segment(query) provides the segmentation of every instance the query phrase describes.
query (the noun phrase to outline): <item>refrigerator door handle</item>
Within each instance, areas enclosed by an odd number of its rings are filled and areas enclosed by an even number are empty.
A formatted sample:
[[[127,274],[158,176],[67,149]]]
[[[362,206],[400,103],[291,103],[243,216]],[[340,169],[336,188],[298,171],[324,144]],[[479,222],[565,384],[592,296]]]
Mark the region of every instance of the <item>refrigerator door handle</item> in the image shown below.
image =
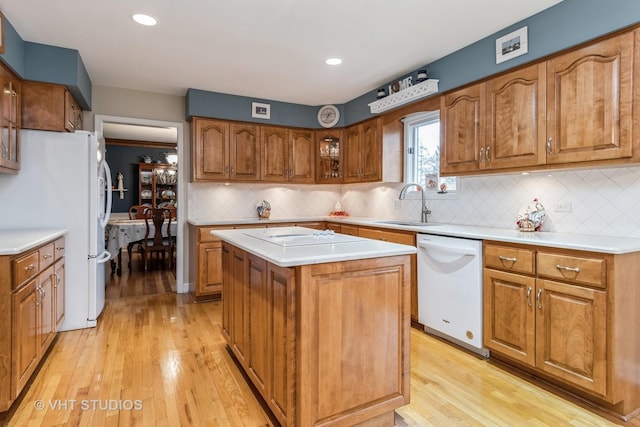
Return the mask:
[[[99,255],[91,255],[87,258],[92,259],[96,259],[96,264],[100,264],[108,262],[111,258],[111,254],[110,252],[105,250]]]
[[[106,203],[104,207],[105,211],[100,213],[100,221],[101,227],[105,228],[110,218],[111,209],[112,205],[112,190],[111,192],[112,183],[111,174],[109,166],[105,159],[103,159],[100,166],[100,180],[102,181],[103,175],[106,182],[105,188],[100,188],[99,191],[106,191]]]

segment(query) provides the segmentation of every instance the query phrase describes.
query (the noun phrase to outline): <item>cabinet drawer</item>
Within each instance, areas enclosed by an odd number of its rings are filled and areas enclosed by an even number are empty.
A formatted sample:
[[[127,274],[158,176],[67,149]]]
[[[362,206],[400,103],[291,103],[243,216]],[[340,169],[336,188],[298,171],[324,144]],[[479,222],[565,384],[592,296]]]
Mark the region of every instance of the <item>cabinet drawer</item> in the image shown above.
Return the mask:
[[[54,242],[54,256],[55,260],[57,260],[65,256],[65,238],[61,237]]]
[[[40,258],[39,267],[41,272],[54,262],[55,258],[55,247],[53,242],[44,246],[39,249],[39,260]]]
[[[357,234],[361,237],[390,242],[395,243],[408,245],[415,246],[415,235],[411,234],[407,234],[387,231],[381,230],[364,228],[360,228]]]
[[[485,267],[521,273],[528,274],[533,274],[535,270],[535,255],[534,251],[530,249],[520,248],[490,244],[486,244],[484,250],[484,259]]]
[[[594,286],[602,288],[606,288],[606,259],[593,257],[594,258],[573,256],[542,252],[538,252],[537,259],[539,277],[545,277]]]
[[[216,227],[198,227],[198,242],[211,242],[219,240],[219,239],[215,237],[210,234],[211,231],[216,229]]]
[[[33,251],[24,256],[13,261],[13,268],[14,276],[13,289],[16,289],[19,285],[23,283],[28,279],[35,276],[39,273],[39,251]]]

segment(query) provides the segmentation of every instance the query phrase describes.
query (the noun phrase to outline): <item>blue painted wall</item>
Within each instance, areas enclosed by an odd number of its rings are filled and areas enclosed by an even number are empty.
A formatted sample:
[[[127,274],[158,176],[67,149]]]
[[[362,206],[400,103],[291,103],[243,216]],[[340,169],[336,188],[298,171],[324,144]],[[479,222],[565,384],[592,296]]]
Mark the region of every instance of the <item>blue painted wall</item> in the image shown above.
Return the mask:
[[[310,128],[318,127],[317,116],[318,107],[312,106],[260,99],[206,91],[194,89],[189,89],[185,100],[187,120],[195,116],[216,118],[268,124]],[[252,117],[252,102],[266,103],[270,105],[270,120],[261,119]],[[337,126],[344,126],[344,107],[340,105],[341,113],[341,118]]]
[[[22,79],[65,85],[73,95],[83,110],[91,110],[91,80],[78,51],[74,50],[24,41],[5,16],[5,53],[0,55],[0,59]]]
[[[394,82],[410,75],[416,80],[417,69],[427,69],[429,78],[439,79],[439,91],[443,92],[532,61],[614,31],[640,22],[640,0],[565,0],[558,4],[436,61],[418,68],[412,73],[398,77]],[[251,99],[237,96],[190,89],[186,101],[186,111],[187,119],[193,116],[215,117],[234,120],[251,121],[250,114]],[[272,104],[272,124],[318,128],[316,117],[318,107],[253,99],[253,100]],[[528,26],[528,53],[500,64],[495,64],[495,39],[522,27]],[[337,107],[341,109],[341,119],[337,126],[345,126],[373,117],[367,105],[376,100],[377,88]],[[286,113],[274,115],[274,107],[277,103],[277,111]],[[434,41],[425,41],[425,46]],[[460,31],[452,26],[452,31]]]
[[[474,43],[441,59],[419,68],[426,69],[429,78],[439,79],[439,91],[443,92],[523,64],[530,62],[559,51],[617,30],[640,22],[640,0],[565,0],[556,5]],[[495,39],[523,27],[528,26],[528,53],[499,64],[495,64]],[[344,107],[348,125],[372,117],[367,104],[376,100],[377,89],[348,102]],[[401,75],[396,81],[406,77]]]
[[[85,67],[77,50],[70,49],[29,42],[25,42],[24,57],[24,79],[42,82],[61,84],[67,87],[83,110],[91,110],[91,82]]]
[[[24,72],[24,42],[9,21],[5,17],[4,21],[5,39],[5,53],[0,55],[0,59],[15,73],[19,76],[23,76]]]
[[[138,190],[139,188],[139,163],[143,161],[143,156],[150,156],[155,164],[158,159],[164,162],[165,158],[163,153],[171,151],[169,148],[151,148],[143,147],[123,146],[107,144],[105,157],[111,169],[113,185],[117,187],[117,173],[122,171],[124,187],[128,190],[124,194],[124,199],[119,198],[120,192],[113,192],[113,197],[112,212],[117,213],[121,213],[128,212],[130,206],[139,204]]]

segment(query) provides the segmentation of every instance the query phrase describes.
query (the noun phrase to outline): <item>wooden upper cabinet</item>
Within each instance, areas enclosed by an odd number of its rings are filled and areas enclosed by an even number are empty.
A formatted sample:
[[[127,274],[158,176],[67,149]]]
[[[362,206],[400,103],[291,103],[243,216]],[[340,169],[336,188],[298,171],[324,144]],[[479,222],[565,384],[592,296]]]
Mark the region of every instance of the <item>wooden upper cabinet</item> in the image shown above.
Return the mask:
[[[546,141],[546,108],[545,104],[546,80],[546,70],[544,62],[493,79],[486,82],[486,100],[487,104],[486,115],[486,138],[484,150],[484,155],[480,160],[480,167],[486,169],[506,168],[545,164],[546,159],[545,147]]]
[[[221,120],[205,119],[194,118],[192,124],[193,169],[193,177],[194,181],[229,180],[230,176],[229,157],[229,122]]]
[[[261,156],[261,180],[265,181],[286,182],[297,182],[314,183],[315,165],[313,131],[305,129],[292,129],[274,126],[261,126],[260,130]]]
[[[290,129],[289,158],[289,167],[290,171],[289,175],[290,181],[304,183],[313,183],[315,178],[315,150],[314,131],[307,129]]]
[[[632,156],[632,121],[634,33],[630,32],[598,42],[547,61],[547,130],[549,141],[547,163],[563,163],[624,158]]]
[[[230,158],[229,162],[230,170],[230,180],[239,181],[254,181],[259,180],[260,174],[259,149],[259,125],[248,123],[232,122],[230,125],[230,142],[229,146]]]
[[[288,181],[288,155],[289,129],[275,126],[261,126],[260,132],[261,154],[261,180],[283,182]]]
[[[345,152],[344,159],[344,183],[359,182],[369,182],[380,181],[382,178],[382,122],[381,118],[376,118],[362,123],[345,128],[344,135],[344,148]]]
[[[484,158],[485,137],[484,112],[485,107],[484,96],[484,84],[478,84],[444,95],[441,99],[441,151],[440,170],[441,174],[453,174],[461,172],[472,172],[480,169],[480,157]]]
[[[21,81],[0,64],[0,85],[2,92],[0,106],[1,110],[0,117],[2,127],[2,131],[0,135],[0,173],[18,173],[20,166],[20,153],[19,130],[21,126]]]
[[[82,111],[76,101],[66,87],[55,84],[32,82],[23,82],[22,109],[22,122],[23,128],[31,129],[57,131],[63,131],[72,132],[82,128]]]

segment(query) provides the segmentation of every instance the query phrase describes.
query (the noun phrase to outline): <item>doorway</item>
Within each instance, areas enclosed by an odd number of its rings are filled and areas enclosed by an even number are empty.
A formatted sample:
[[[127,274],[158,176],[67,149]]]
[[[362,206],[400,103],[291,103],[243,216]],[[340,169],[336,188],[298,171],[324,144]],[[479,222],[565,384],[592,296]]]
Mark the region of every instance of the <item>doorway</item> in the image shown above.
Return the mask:
[[[186,205],[186,180],[185,167],[181,165],[181,158],[185,160],[184,145],[184,134],[183,123],[175,122],[95,114],[95,131],[98,139],[105,139],[105,130],[108,135],[117,128],[117,132],[123,132],[116,139],[139,140],[155,140],[162,139],[166,142],[167,135],[173,134],[177,145],[177,153],[178,159],[177,163],[178,179],[176,205],[176,221],[177,227],[175,284],[173,288],[179,293],[188,293],[188,286],[184,281],[185,262],[184,258]],[[126,263],[123,261],[124,269],[126,269]]]

